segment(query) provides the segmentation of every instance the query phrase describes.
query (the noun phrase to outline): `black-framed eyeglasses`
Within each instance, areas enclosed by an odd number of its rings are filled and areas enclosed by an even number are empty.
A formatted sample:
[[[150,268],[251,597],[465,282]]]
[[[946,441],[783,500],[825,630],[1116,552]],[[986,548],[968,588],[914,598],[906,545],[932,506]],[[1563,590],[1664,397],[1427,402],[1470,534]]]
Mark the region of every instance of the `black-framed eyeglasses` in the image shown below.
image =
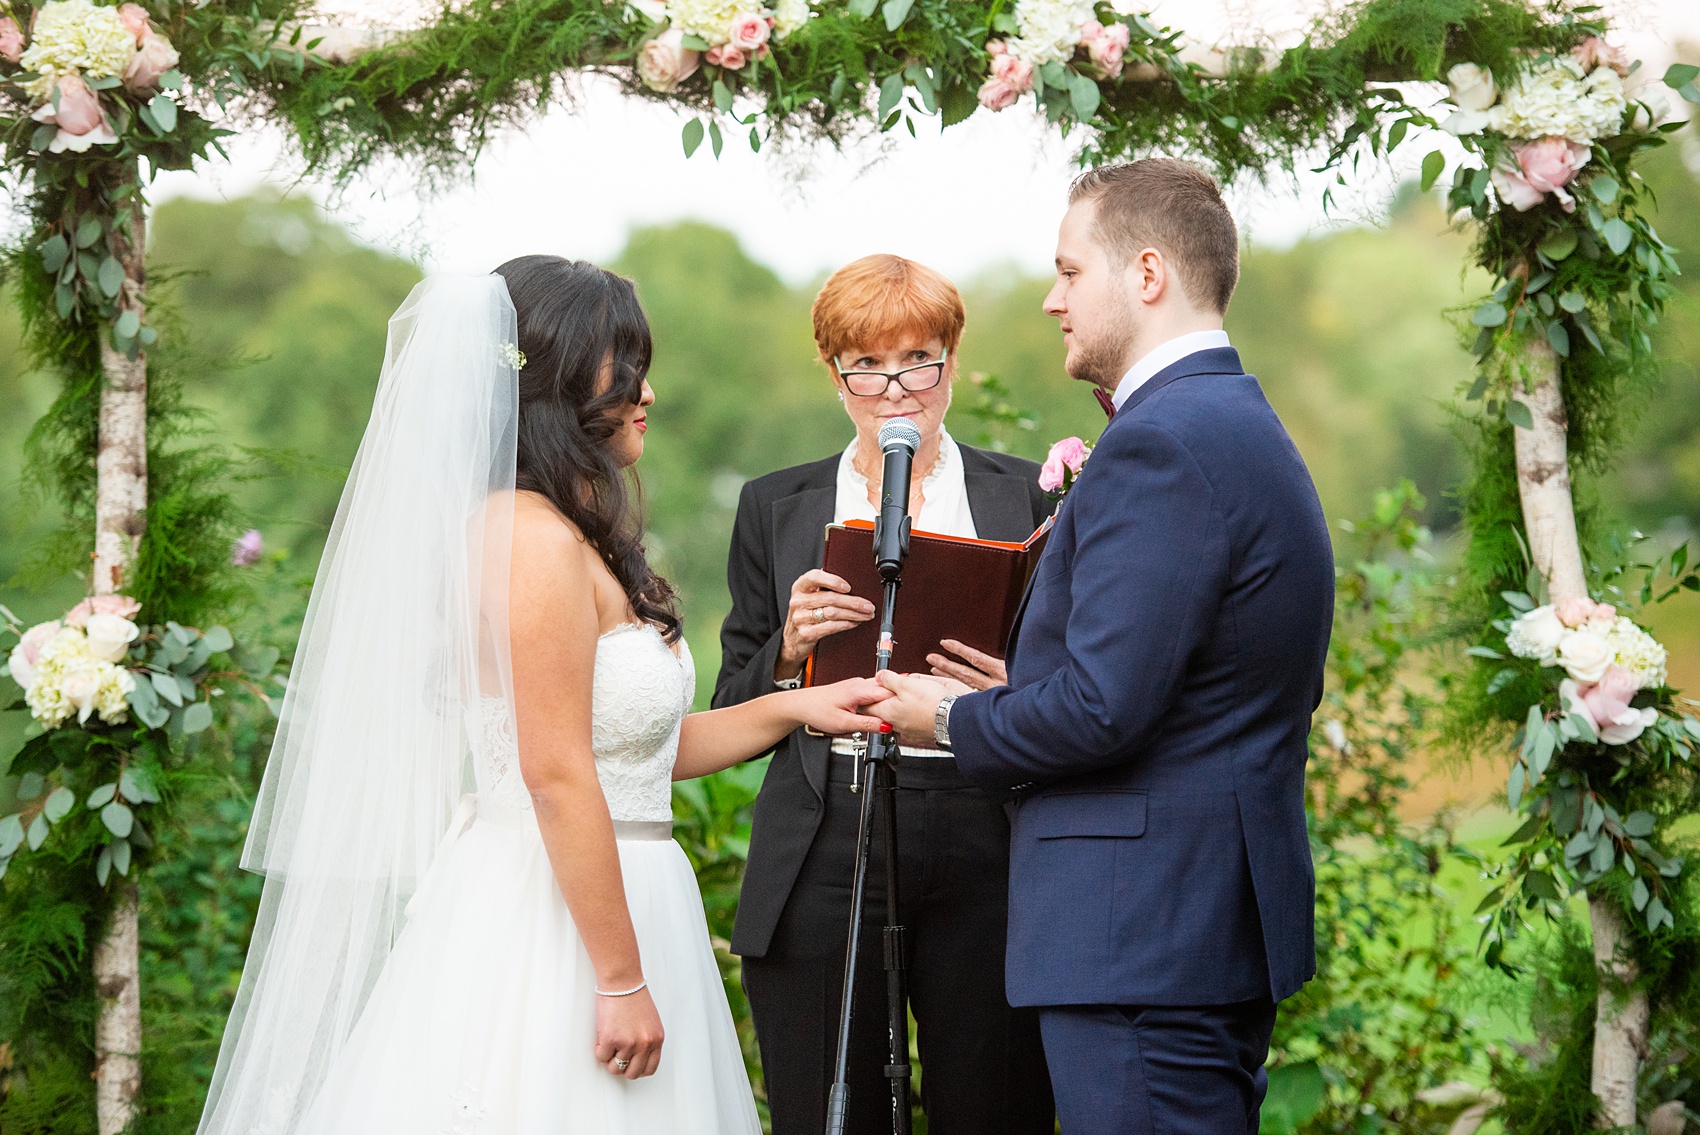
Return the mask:
[[[918,393],[937,387],[941,381],[948,355],[947,349],[938,359],[916,364],[893,372],[845,370],[836,355],[832,360],[849,393],[861,397],[880,397],[886,394],[892,381],[896,381],[904,391]]]

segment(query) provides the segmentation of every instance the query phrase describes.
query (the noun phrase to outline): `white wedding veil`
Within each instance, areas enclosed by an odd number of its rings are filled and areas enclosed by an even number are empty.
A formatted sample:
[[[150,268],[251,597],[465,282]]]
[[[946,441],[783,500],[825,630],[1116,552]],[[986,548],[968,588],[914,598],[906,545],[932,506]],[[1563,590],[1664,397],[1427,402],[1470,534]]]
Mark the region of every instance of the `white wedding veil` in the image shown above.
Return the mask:
[[[202,1135],[288,1135],[295,1132],[354,1025],[405,919],[405,904],[429,869],[459,797],[472,783],[467,713],[480,693],[507,694],[507,596],[518,416],[516,314],[502,277],[438,275],[419,283],[393,317],[374,406],[319,567],[241,865],[266,875],[257,924],[199,1129]]]

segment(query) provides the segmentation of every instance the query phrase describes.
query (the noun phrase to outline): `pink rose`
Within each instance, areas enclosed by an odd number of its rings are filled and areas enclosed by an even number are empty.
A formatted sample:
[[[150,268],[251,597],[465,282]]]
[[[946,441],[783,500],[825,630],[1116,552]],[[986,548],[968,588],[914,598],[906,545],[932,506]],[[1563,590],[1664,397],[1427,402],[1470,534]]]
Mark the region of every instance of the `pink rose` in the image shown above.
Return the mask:
[[[735,46],[728,44],[722,47],[711,48],[705,55],[705,60],[711,65],[734,71],[742,69],[747,60],[744,52]]]
[[[1080,43],[1084,45],[1090,45],[1096,38],[1104,33],[1106,27],[1094,18],[1085,21],[1080,28]]]
[[[993,111],[1000,111],[1014,104],[1022,93],[1005,81],[995,78],[988,78],[978,90],[977,96],[979,104]]]
[[[995,40],[989,42],[985,45],[985,49],[989,55],[995,57],[1003,55],[1007,53],[1007,44],[1003,41]]]
[[[1611,622],[1616,616],[1615,607],[1609,604],[1597,603],[1587,596],[1573,596],[1557,606],[1556,613],[1559,620],[1564,626],[1575,629],[1593,622]]]
[[[140,603],[128,595],[108,594],[88,598],[75,605],[67,614],[64,621],[69,626],[80,628],[86,627],[89,618],[94,615],[114,615],[127,619],[133,618],[140,610]]]
[[[993,58],[991,68],[992,78],[1010,86],[1018,95],[1030,91],[1033,85],[1033,67],[1031,63],[1007,54],[1001,54]]]
[[[263,534],[257,529],[250,529],[235,542],[232,549],[231,562],[233,566],[242,567],[251,565],[259,560],[264,552]]]
[[[1545,194],[1533,188],[1525,178],[1520,169],[1495,168],[1491,173],[1491,181],[1502,204],[1521,212],[1527,211],[1544,201]]]
[[[0,17],[0,57],[13,64],[18,63],[24,49],[25,41],[23,33],[14,19],[9,17]]]
[[[684,48],[682,44],[683,32],[676,28],[670,28],[644,45],[638,58],[637,71],[641,80],[651,89],[661,93],[671,92],[698,70],[701,59],[701,52]]]
[[[152,30],[149,14],[143,7],[134,3],[125,3],[118,8],[118,16],[121,23],[137,40],[139,44]]]
[[[747,53],[755,52],[767,42],[771,29],[766,17],[753,13],[744,13],[735,18],[728,29],[729,45]]]
[[[1599,37],[1590,36],[1571,50],[1573,56],[1585,72],[1591,72],[1601,65],[1609,67],[1621,77],[1627,77],[1630,71],[1630,62],[1621,48],[1609,44]]]
[[[1107,27],[1100,26],[1097,35],[1086,43],[1090,60],[1103,79],[1114,79],[1120,76],[1123,66],[1123,56],[1130,42],[1130,31],[1126,24],[1116,23]]]
[[[1514,149],[1517,161],[1525,180],[1531,188],[1543,194],[1552,193],[1558,198],[1566,212],[1574,212],[1575,200],[1564,189],[1591,158],[1591,147],[1558,136],[1548,136]]]
[[[1633,672],[1624,667],[1614,664],[1609,666],[1596,685],[1580,687],[1579,695],[1593,719],[1600,726],[1615,724],[1630,710],[1630,703],[1639,688],[1638,680]]]
[[[62,630],[61,622],[51,621],[36,625],[25,632],[10,654],[8,661],[11,676],[18,685],[26,690],[36,683],[36,666],[39,662],[42,648]]]
[[[1068,475],[1078,476],[1091,452],[1079,437],[1067,437],[1053,444],[1042,467],[1038,480],[1040,487],[1047,492],[1054,492],[1062,488]]]
[[[154,87],[165,72],[177,66],[180,57],[168,39],[150,31],[142,40],[136,54],[132,57],[123,74],[123,81],[126,87],[133,91],[141,91]]]

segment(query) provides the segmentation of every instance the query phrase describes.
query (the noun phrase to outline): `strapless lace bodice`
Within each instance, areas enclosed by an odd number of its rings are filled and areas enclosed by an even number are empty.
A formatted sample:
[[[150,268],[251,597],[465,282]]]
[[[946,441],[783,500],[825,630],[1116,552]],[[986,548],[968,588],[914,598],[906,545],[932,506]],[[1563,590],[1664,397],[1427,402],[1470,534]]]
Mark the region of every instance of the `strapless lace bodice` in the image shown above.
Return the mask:
[[[671,786],[682,721],[695,694],[695,673],[688,646],[680,641],[681,654],[676,657],[653,625],[635,624],[610,631],[597,641],[593,685],[592,745],[598,777],[613,819],[636,821],[672,821]],[[532,806],[520,772],[518,753],[506,704],[501,698],[481,698],[472,723],[475,774],[480,796],[506,806],[528,810]]]

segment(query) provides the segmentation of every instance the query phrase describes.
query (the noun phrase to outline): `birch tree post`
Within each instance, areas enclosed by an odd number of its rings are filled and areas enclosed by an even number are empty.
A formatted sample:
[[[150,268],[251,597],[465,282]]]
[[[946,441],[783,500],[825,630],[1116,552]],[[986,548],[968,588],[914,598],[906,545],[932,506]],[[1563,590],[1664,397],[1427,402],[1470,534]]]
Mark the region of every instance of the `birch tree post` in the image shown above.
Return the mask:
[[[147,518],[147,357],[144,350],[128,355],[103,338],[100,353],[103,382],[99,402],[95,545],[91,585],[94,595],[113,595],[124,588],[126,572],[135,560]],[[134,881],[120,885],[107,927],[93,954],[94,980],[102,1004],[95,1029],[96,1110],[99,1135],[118,1135],[131,1124],[141,1083],[142,1021],[141,1017],[139,895]],[[140,321],[144,313],[145,263],[145,214],[138,194],[113,226],[112,252],[124,271],[119,300],[120,319]]]
[[[1527,386],[1512,396],[1529,409],[1530,428],[1513,424],[1517,482],[1530,553],[1555,607],[1589,599],[1570,482],[1567,428],[1558,356],[1546,341],[1529,344],[1522,365]],[[1595,961],[1599,976],[1593,1052],[1591,1090],[1599,1102],[1599,1125],[1607,1129],[1636,1125],[1637,1086],[1640,1064],[1646,1049],[1650,1012],[1646,991],[1635,987],[1639,973],[1616,898],[1592,892],[1588,898]]]

